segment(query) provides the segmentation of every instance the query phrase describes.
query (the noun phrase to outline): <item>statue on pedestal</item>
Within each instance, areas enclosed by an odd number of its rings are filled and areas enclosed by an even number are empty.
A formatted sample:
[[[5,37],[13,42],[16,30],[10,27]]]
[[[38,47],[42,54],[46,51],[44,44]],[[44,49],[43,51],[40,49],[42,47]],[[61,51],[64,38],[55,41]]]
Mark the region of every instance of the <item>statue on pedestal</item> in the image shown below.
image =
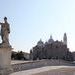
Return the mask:
[[[2,22],[4,23],[0,22],[1,29],[0,30],[0,34],[2,42],[1,44],[0,42],[0,75],[9,75],[12,71],[13,73],[13,70],[11,66],[11,52],[12,48],[9,43],[9,37],[10,29],[9,25],[7,21],[7,17],[4,17],[4,22]]]
[[[9,41],[9,37],[10,29],[9,25],[7,21],[7,17],[4,17],[4,23],[2,23],[0,22],[1,27],[1,31],[0,36],[1,34],[2,44],[1,42],[0,47],[5,47],[10,46]]]

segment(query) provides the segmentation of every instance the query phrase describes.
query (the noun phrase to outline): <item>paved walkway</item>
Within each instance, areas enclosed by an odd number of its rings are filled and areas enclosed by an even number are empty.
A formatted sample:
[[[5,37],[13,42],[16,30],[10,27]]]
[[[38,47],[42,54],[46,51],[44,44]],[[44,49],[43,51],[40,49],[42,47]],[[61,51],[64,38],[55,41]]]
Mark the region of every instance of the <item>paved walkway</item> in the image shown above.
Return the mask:
[[[31,75],[42,72],[46,71],[50,71],[51,70],[63,68],[67,68],[69,66],[45,66],[47,67],[43,67],[34,69],[21,71],[10,74],[11,75]]]
[[[27,61],[17,60],[13,60],[12,59],[11,64],[18,64],[23,63],[34,62],[32,61]]]

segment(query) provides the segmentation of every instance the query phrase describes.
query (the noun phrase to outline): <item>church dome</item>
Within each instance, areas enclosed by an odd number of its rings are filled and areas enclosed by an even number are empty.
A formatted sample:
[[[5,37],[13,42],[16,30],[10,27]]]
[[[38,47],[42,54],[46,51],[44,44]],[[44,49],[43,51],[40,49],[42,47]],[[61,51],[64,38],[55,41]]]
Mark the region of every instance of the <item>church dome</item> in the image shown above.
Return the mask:
[[[44,44],[42,40],[40,39],[37,43],[38,46],[44,46]]]
[[[49,41],[48,39],[48,44],[50,44],[54,42],[53,37],[52,39],[52,35],[51,34]]]
[[[47,43],[49,42],[45,42],[45,45],[49,44]]]

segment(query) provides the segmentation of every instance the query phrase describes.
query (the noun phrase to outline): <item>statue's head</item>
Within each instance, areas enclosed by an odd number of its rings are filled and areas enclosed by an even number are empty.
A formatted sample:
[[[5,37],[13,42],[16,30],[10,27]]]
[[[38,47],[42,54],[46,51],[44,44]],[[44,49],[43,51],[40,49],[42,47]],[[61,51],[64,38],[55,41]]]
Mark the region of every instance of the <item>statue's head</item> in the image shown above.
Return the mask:
[[[7,19],[7,17],[4,17],[5,22]]]

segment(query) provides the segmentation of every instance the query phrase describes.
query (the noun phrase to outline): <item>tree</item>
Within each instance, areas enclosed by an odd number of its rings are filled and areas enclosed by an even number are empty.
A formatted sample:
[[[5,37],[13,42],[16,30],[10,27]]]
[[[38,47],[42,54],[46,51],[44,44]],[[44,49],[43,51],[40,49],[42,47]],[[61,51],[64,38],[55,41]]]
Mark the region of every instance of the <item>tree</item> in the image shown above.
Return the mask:
[[[26,59],[24,57],[24,55],[22,51],[21,51],[17,53],[16,56],[18,60]]]

